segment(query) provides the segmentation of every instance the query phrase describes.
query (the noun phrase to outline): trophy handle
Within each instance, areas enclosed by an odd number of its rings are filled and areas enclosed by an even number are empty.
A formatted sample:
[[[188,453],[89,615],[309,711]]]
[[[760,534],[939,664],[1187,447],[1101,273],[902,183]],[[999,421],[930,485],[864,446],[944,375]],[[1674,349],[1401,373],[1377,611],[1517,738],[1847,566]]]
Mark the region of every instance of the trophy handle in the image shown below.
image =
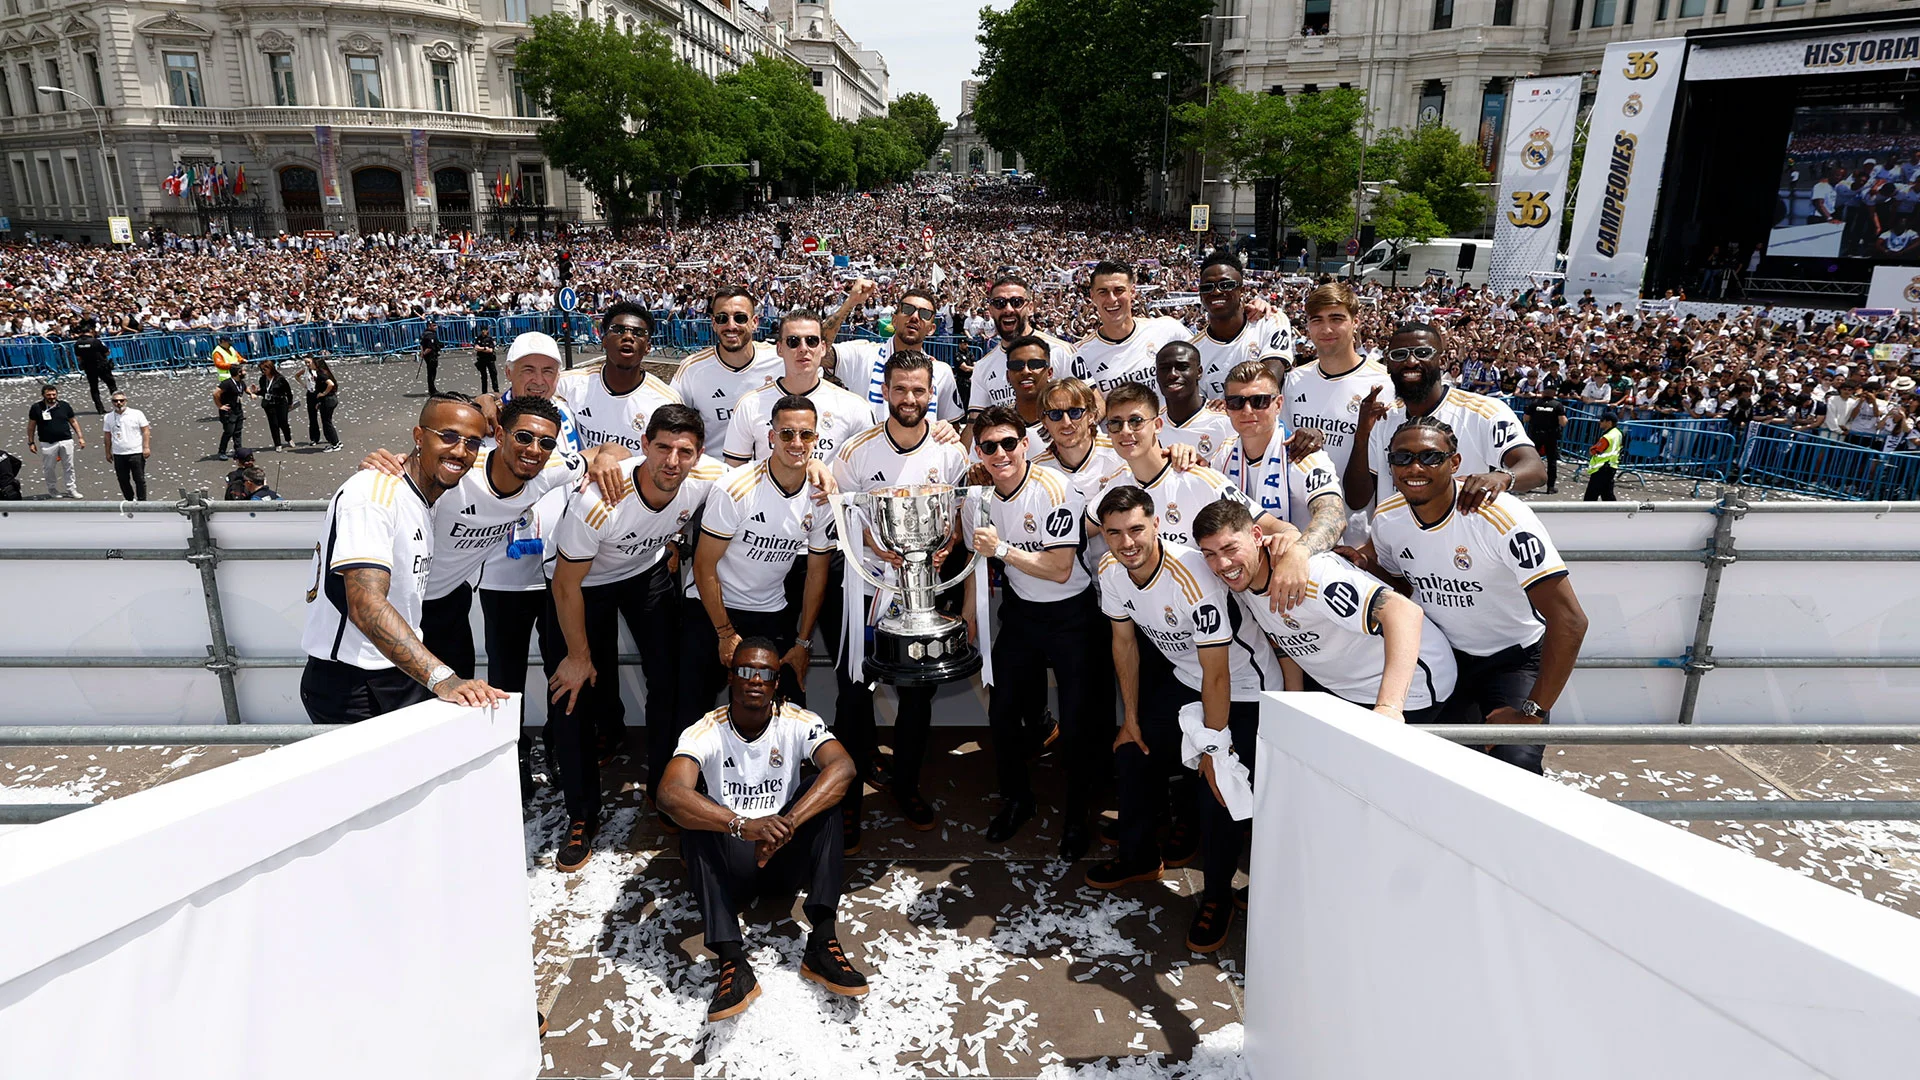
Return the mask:
[[[970,550],[968,562],[961,573],[948,580],[935,584],[934,592],[936,596],[967,580],[977,571],[982,571],[981,553],[976,550]],[[967,500],[984,500],[993,490],[988,486],[964,486],[957,489],[961,494],[961,498],[956,501],[956,514],[964,514]],[[961,525],[963,533],[971,532],[967,523],[963,518]]]
[[[834,517],[838,546],[844,557],[844,562],[848,571],[856,573],[876,589],[884,591],[893,588],[870,573],[853,547],[849,525],[850,519],[847,509],[849,505],[863,509],[872,503],[870,494],[857,493],[836,493],[829,496],[829,501]]]

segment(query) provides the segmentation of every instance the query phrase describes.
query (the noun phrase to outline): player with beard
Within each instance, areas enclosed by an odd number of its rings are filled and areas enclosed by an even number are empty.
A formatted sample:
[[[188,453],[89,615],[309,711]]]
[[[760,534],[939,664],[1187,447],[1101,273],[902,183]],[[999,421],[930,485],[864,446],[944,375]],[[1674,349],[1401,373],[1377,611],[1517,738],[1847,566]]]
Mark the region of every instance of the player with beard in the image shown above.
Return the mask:
[[[1429,415],[1447,424],[1455,434],[1461,458],[1462,510],[1469,513],[1501,493],[1522,494],[1545,484],[1547,467],[1515,413],[1503,401],[1451,387],[1442,376],[1446,343],[1438,328],[1425,323],[1410,322],[1399,325],[1388,342],[1387,369],[1398,399],[1389,407],[1375,387],[1361,403],[1355,444],[1367,448],[1364,456],[1357,451],[1346,465],[1343,479],[1348,506],[1358,511],[1392,494],[1386,457],[1393,434],[1408,420]]]
[[[877,283],[863,277],[855,281],[844,304],[823,323],[822,334],[830,344],[834,373],[842,385],[871,403],[879,416],[888,405],[883,371],[889,358],[896,354],[923,352],[925,340],[936,328],[938,303],[930,291],[911,287],[902,293],[892,315],[893,334],[888,340],[878,342],[856,339],[837,342],[838,331],[855,306],[872,298],[878,291]],[[949,429],[963,418],[965,412],[951,366],[943,361],[933,360],[933,400],[930,407],[932,418],[946,422]]]
[[[1277,380],[1284,380],[1294,361],[1294,330],[1286,314],[1275,310],[1262,317],[1252,316],[1245,301],[1244,272],[1236,256],[1229,250],[1216,250],[1202,262],[1197,290],[1207,319],[1205,327],[1191,338],[1201,355],[1204,372],[1200,389],[1207,401],[1219,401],[1224,395],[1227,374],[1249,359],[1268,365]]]
[[[681,401],[670,385],[649,373],[644,365],[654,329],[653,316],[643,307],[627,300],[611,304],[602,315],[601,326],[606,358],[599,370],[566,371],[557,378],[554,396],[568,406],[574,416],[584,448],[612,441],[637,454],[645,447],[641,434],[648,426],[652,411],[664,405]]]
[[[1169,342],[1155,356],[1156,381],[1164,404],[1164,423],[1158,436],[1164,446],[1185,445],[1193,447],[1199,462],[1206,463],[1232,437],[1233,427],[1227,415],[1208,407],[1209,395],[1204,391],[1205,373],[1201,349],[1190,342]]]
[[[1089,283],[1089,296],[1099,321],[1096,331],[1077,342],[1071,373],[1094,387],[1101,395],[1126,382],[1150,383],[1158,350],[1170,342],[1189,340],[1191,333],[1180,320],[1163,316],[1135,317],[1135,307],[1138,295],[1132,265],[1104,259],[1094,266]]]
[[[731,414],[741,396],[765,385],[782,373],[782,363],[773,342],[756,342],[753,337],[758,318],[754,299],[745,289],[729,286],[716,290],[709,304],[716,344],[689,356],[674,373],[670,384],[681,400],[700,411],[707,428],[708,445],[724,449]]]
[[[1343,476],[1357,445],[1354,438],[1361,403],[1373,391],[1387,389],[1391,385],[1384,366],[1364,359],[1357,349],[1359,305],[1356,296],[1346,284],[1334,283],[1314,288],[1305,301],[1307,335],[1315,347],[1315,362],[1289,370],[1283,379],[1285,425],[1296,433],[1313,428],[1325,434],[1325,450],[1335,467],[1336,475]],[[1352,544],[1365,542],[1366,513],[1351,513],[1345,539]]]
[[[1011,388],[1011,396],[995,405],[1013,408],[1026,426],[1027,455],[1034,458],[1048,449],[1045,430],[1041,424],[1042,404],[1041,395],[1053,382],[1053,366],[1056,361],[1052,340],[1038,335],[1026,335],[997,347],[993,355],[1001,356],[1000,379]],[[975,372],[982,373],[993,369],[978,365]],[[978,410],[973,415],[977,419]]]
[[[1038,338],[1050,362],[1049,371],[1065,372],[1071,369],[1074,351],[1069,343],[1036,330],[1033,323],[1038,310],[1027,283],[1018,276],[1004,275],[995,279],[989,290],[987,302],[998,341],[975,365],[975,375],[969,391],[969,419],[990,406],[1013,404],[1018,395],[1017,374],[1006,367],[1015,347],[1029,338]],[[1032,429],[1038,420],[1023,409],[1022,414]]]

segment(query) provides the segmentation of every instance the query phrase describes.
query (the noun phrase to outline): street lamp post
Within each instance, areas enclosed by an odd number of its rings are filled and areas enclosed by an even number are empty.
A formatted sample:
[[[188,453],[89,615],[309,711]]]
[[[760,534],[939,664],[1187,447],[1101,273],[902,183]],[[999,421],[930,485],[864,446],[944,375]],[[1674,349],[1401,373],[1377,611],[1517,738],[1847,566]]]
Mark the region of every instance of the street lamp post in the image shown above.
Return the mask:
[[[1175,42],[1176,47],[1206,46],[1204,107],[1210,111],[1213,69],[1212,62],[1215,35],[1210,21],[1208,28],[1208,38],[1203,41]],[[1205,185],[1210,182],[1207,178],[1207,152],[1203,142],[1199,164],[1200,168],[1201,198],[1206,198]],[[1248,15],[1220,15],[1209,13],[1200,17],[1214,22],[1243,20],[1248,19]],[[1211,236],[1212,221],[1209,217],[1209,236]]]
[[[36,86],[36,91],[42,94],[62,94],[75,98],[91,111],[95,120],[100,152],[99,180],[101,188],[102,204],[111,211],[121,209],[114,198],[111,181],[108,175],[109,167],[101,108],[86,97],[72,90],[55,86]]]
[[[1159,175],[1159,187],[1156,211],[1161,218],[1166,216],[1168,174],[1167,163],[1170,116],[1170,104],[1172,81],[1168,71],[1156,71],[1152,73],[1154,80],[1165,82],[1165,104],[1163,114],[1163,141]]]

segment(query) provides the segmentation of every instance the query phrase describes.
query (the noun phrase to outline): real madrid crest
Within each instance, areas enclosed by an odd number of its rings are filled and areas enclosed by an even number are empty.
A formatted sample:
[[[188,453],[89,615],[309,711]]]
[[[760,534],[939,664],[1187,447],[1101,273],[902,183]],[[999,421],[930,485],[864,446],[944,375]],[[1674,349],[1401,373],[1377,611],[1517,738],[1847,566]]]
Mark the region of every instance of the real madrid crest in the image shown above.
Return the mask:
[[[1201,458],[1207,458],[1211,456],[1212,450],[1211,437],[1208,435],[1202,435],[1199,440],[1198,444],[1197,451]]]
[[[814,519],[811,513],[807,513],[802,520],[803,531],[811,531],[813,525]]]
[[[1909,303],[1920,304],[1920,277],[1914,277],[1903,291],[1903,296]]]
[[[630,423],[635,430],[644,433],[649,417],[646,413],[631,418]]]
[[[1346,405],[1346,411],[1357,415],[1362,397],[1356,393],[1350,399]]]
[[[1290,629],[1297,631],[1301,629],[1300,623],[1289,613],[1282,612],[1281,616],[1283,623]]]
[[[1641,95],[1637,93],[1631,93],[1622,105],[1622,115],[1629,117],[1637,116],[1643,110],[1643,103]]]
[[[1033,515],[1029,513],[1024,516],[1023,526],[1026,532],[1031,533],[1037,532],[1037,524]]]
[[[768,758],[768,765],[773,768],[778,768],[782,767],[783,759],[778,746],[769,747]]]
[[[677,524],[683,525],[691,518],[691,510],[686,509],[682,509],[677,516]]]
[[[1177,504],[1169,503],[1167,507],[1164,515],[1169,522],[1178,523],[1181,519],[1180,511]]]
[[[936,484],[940,483],[939,471],[937,467],[929,467],[927,474],[927,482],[930,484]]]
[[[1554,148],[1550,141],[1550,132],[1544,128],[1538,128],[1531,132],[1528,140],[1521,153],[1521,165],[1530,170],[1540,170],[1550,163],[1554,154]]]
[[[1169,627],[1173,627],[1177,628],[1179,623],[1177,615],[1173,607],[1169,605],[1164,608],[1164,616]]]
[[[1472,559],[1466,546],[1458,546],[1454,555],[1453,562],[1457,569],[1464,571],[1471,569]]]

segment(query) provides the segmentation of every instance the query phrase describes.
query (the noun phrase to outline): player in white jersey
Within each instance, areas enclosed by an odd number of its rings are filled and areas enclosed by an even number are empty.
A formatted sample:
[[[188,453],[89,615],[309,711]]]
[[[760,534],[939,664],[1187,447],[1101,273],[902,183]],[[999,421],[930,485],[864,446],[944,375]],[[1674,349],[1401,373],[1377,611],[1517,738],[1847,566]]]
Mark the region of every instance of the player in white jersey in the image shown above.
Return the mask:
[[[877,284],[865,278],[855,281],[843,306],[826,320],[822,330],[835,358],[834,374],[844,386],[870,403],[877,415],[883,414],[887,404],[883,374],[888,359],[897,353],[924,352],[924,342],[936,327],[938,303],[930,292],[912,288],[903,292],[892,315],[893,336],[883,341],[853,340],[835,341],[840,327],[855,305],[872,297],[878,290]],[[933,359],[934,399],[930,407],[932,418],[953,425],[963,419],[965,413],[951,366],[944,361]]]
[[[1258,623],[1281,654],[1287,690],[1322,689],[1396,720],[1434,723],[1455,686],[1456,666],[1448,640],[1414,603],[1331,551],[1310,559],[1311,582],[1307,602],[1287,612],[1274,612],[1266,601],[1272,563],[1260,544],[1260,532],[1243,506],[1223,499],[1202,510],[1195,522],[1196,538],[1209,566],[1235,596],[1244,615]]]
[[[1009,385],[1011,393],[1004,404],[1021,418],[1027,429],[1027,451],[1030,458],[1048,450],[1047,434],[1041,422],[1042,395],[1053,382],[1054,362],[1047,339],[1037,335],[1028,335],[996,348],[994,355],[1002,357],[998,367],[1002,381]],[[984,369],[977,366],[975,376],[977,380]],[[969,416],[977,417],[977,411]]]
[[[602,317],[603,342],[606,350],[604,364],[597,370],[567,371],[558,378],[554,396],[570,408],[586,448],[609,442],[623,446],[636,455],[641,452],[651,412],[663,405],[680,401],[672,387],[647,371],[643,363],[650,347],[653,317],[640,305],[625,300],[610,305]]]
[[[449,395],[429,398],[414,430],[415,450],[402,477],[364,469],[347,480],[331,498],[319,542],[315,544],[302,645],[308,657],[301,681],[301,699],[313,723],[354,723],[435,697],[477,707],[506,696],[481,681],[461,678],[419,641],[421,610],[432,563],[431,506],[466,475],[480,447],[487,423],[469,399]]]
[[[1037,310],[1028,284],[1017,275],[1001,275],[990,287],[987,301],[997,336],[995,346],[976,362],[969,390],[968,411],[970,417],[989,406],[1013,404],[1016,389],[1005,365],[1013,342],[1028,336],[1038,337],[1044,344],[1050,372],[1064,374],[1072,369],[1073,350],[1071,344],[1035,330],[1032,322]],[[1031,427],[1036,421],[1022,412]]]
[[[1450,723],[1545,723],[1571,674],[1588,624],[1557,549],[1531,508],[1504,492],[1467,509],[1465,484],[1455,482],[1461,460],[1454,434],[1446,423],[1429,414],[1405,425],[1391,440],[1389,466],[1399,493],[1383,502],[1375,518],[1371,557],[1384,574],[1402,579],[1414,597],[1451,640],[1458,669],[1458,685],[1446,713]],[[1542,772],[1542,745],[1495,746],[1493,755],[1536,773]]]
[[[830,507],[816,502],[807,478],[813,444],[817,441],[816,408],[806,397],[784,396],[774,408],[773,457],[729,470],[709,497],[701,521],[693,568],[683,604],[687,638],[682,649],[681,706],[684,721],[690,722],[709,709],[737,644],[745,637],[764,637],[779,643],[782,654],[782,697],[802,705],[812,637],[829,582],[831,558],[835,545]],[[789,601],[788,583],[796,566],[804,567],[799,621]]]
[[[1101,608],[1112,622],[1111,647],[1122,702],[1123,722],[1114,746],[1119,815],[1119,855],[1088,870],[1086,884],[1103,890],[1163,876],[1162,855],[1155,836],[1169,772],[1181,769],[1182,735],[1179,714],[1185,706],[1199,701],[1207,729],[1227,733],[1237,758],[1251,768],[1260,692],[1281,686],[1279,664],[1253,624],[1243,625],[1237,609],[1197,549],[1161,540],[1153,498],[1140,488],[1128,486],[1105,495],[1097,511],[1110,550],[1098,571]],[[1203,755],[1199,770],[1209,783],[1194,785],[1196,810],[1201,822],[1204,885],[1187,939],[1188,948],[1208,954],[1224,944],[1235,906],[1232,888],[1241,832],[1214,786],[1214,761]],[[1141,665],[1136,628],[1171,665],[1161,670]]]
[[[637,647],[644,676],[649,782],[657,787],[679,732],[676,687],[682,634],[675,565],[679,540],[724,470],[719,463],[701,456],[703,423],[697,411],[671,403],[656,410],[645,433],[645,456],[631,460],[618,491],[605,491],[594,483],[571,499],[556,538],[558,555],[552,587],[553,615],[566,642],[566,658],[551,663],[549,726],[559,725],[549,737],[570,820],[569,835],[556,858],[558,868],[570,872],[585,863],[600,820],[600,758],[617,748],[625,729],[618,668],[618,626],[623,620]]]
[[[1100,414],[1097,397],[1090,386],[1075,377],[1051,381],[1046,388],[1040,418],[1048,438],[1048,448],[1042,453],[1029,456],[1032,463],[1059,471],[1086,501],[1097,495],[1105,478],[1121,471],[1126,465],[1114,451],[1110,438],[1099,431]]]
[[[1163,405],[1163,423],[1159,432],[1159,441],[1164,446],[1186,445],[1193,447],[1199,462],[1208,463],[1233,434],[1232,423],[1225,413],[1210,407],[1208,397],[1202,390],[1203,373],[1201,352],[1192,342],[1171,342],[1160,349],[1155,358],[1155,379]]]
[[[1349,459],[1343,479],[1348,506],[1357,510],[1393,494],[1385,459],[1392,436],[1409,418],[1432,415],[1450,426],[1463,459],[1460,467],[1468,512],[1497,495],[1509,492],[1518,495],[1541,486],[1546,482],[1546,465],[1513,410],[1502,401],[1450,387],[1442,376],[1445,345],[1440,330],[1425,323],[1402,323],[1389,340],[1387,368],[1398,400],[1390,406],[1375,393],[1362,403],[1356,439],[1367,447],[1367,456]]]
[[[1099,320],[1098,329],[1075,344],[1072,374],[1104,394],[1125,382],[1153,383],[1154,359],[1161,348],[1172,341],[1187,341],[1192,334],[1180,320],[1163,316],[1135,317],[1134,308],[1137,295],[1132,267],[1124,262],[1102,261],[1093,268],[1088,292]]]
[[[1327,550],[1341,539],[1348,523],[1348,514],[1333,465],[1323,449],[1295,457],[1281,436],[1278,418],[1282,403],[1277,380],[1270,368],[1257,361],[1246,361],[1227,375],[1225,405],[1236,435],[1216,454],[1212,464],[1253,504],[1298,528],[1313,550]]]
[[[1076,557],[1080,543],[1083,497],[1059,472],[1029,463],[1023,418],[1007,406],[990,406],[976,417],[973,439],[994,491],[962,530],[969,548],[1000,561],[1005,569],[998,624],[984,643],[990,652],[993,678],[989,714],[1000,792],[1005,802],[985,833],[989,843],[1005,843],[1036,811],[1029,771],[1026,718],[1035,702],[1046,700],[1047,669],[1053,669],[1060,700],[1059,726],[1065,737],[1063,757],[1069,776],[1060,851],[1063,859],[1076,862],[1089,848],[1089,801],[1104,779],[1104,740],[1111,731],[1110,662],[1090,576]],[[981,589],[965,589],[963,614],[981,643]]]
[[[907,484],[962,484],[968,472],[967,459],[957,444],[936,440],[928,414],[932,399],[932,363],[922,354],[899,354],[887,364],[888,420],[846,443],[833,460],[834,477],[841,491],[860,492]],[[933,686],[898,686],[891,790],[910,826],[922,832],[935,827],[934,812],[920,791],[920,772],[931,722]],[[834,727],[864,775],[873,773],[877,747],[871,683],[864,677],[856,683],[851,676],[849,652],[843,643],[836,669],[838,696]],[[842,641],[852,632],[870,636],[874,616],[861,589],[862,602],[854,603],[853,585],[861,580],[849,571]],[[859,784],[847,794],[845,837],[848,848],[856,848],[863,802]],[[879,576],[901,562],[900,555],[878,550],[869,536],[866,540],[869,569]]]
[[[1294,333],[1290,320],[1280,311],[1255,316],[1249,309],[1243,290],[1244,272],[1233,252],[1219,249],[1202,262],[1197,290],[1208,324],[1190,339],[1201,355],[1203,371],[1201,391],[1209,402],[1223,399],[1227,374],[1246,360],[1266,364],[1278,379],[1283,379],[1294,360]]]
[[[724,457],[729,466],[765,460],[774,452],[769,438],[774,404],[789,394],[810,398],[818,410],[815,426],[819,436],[811,449],[816,460],[826,461],[853,436],[870,428],[879,420],[871,406],[862,398],[823,378],[821,366],[828,350],[817,313],[797,309],[783,316],[775,329],[775,344],[782,361],[782,373],[772,382],[742,396],[737,404],[724,447]]]
[[[1356,349],[1359,309],[1358,299],[1347,285],[1335,282],[1315,288],[1305,298],[1306,334],[1315,349],[1315,362],[1290,369],[1283,384],[1286,405],[1281,418],[1292,431],[1317,430],[1324,435],[1326,452],[1335,467],[1336,476],[1344,477],[1346,466],[1357,446],[1364,455],[1364,445],[1355,442],[1361,404],[1375,388],[1385,393],[1391,386],[1384,366],[1365,357]],[[1367,511],[1351,511],[1344,541],[1352,546],[1364,543],[1367,530]]]
[[[730,416],[741,396],[766,384],[782,373],[782,363],[772,342],[757,342],[752,338],[758,318],[753,297],[742,288],[728,286],[715,291],[709,306],[716,344],[689,355],[676,370],[669,384],[683,402],[700,411],[707,426],[707,439],[712,447],[724,447]]]
[[[741,940],[740,913],[756,897],[781,896],[789,905],[797,888],[806,892],[802,910],[810,926],[800,965],[801,976],[834,994],[859,997],[867,992],[867,978],[849,963],[835,933],[835,920],[845,875],[838,826],[844,790],[858,782],[853,761],[819,716],[778,699],[775,689],[780,663],[778,646],[766,638],[743,639],[728,672],[728,703],[711,711],[682,734],[661,786],[660,803],[683,827],[681,850],[692,891],[703,917],[705,942],[718,958],[715,990],[707,1016],[713,1022],[743,1013],[762,992]],[[801,767],[808,760],[820,771],[803,780]]]

